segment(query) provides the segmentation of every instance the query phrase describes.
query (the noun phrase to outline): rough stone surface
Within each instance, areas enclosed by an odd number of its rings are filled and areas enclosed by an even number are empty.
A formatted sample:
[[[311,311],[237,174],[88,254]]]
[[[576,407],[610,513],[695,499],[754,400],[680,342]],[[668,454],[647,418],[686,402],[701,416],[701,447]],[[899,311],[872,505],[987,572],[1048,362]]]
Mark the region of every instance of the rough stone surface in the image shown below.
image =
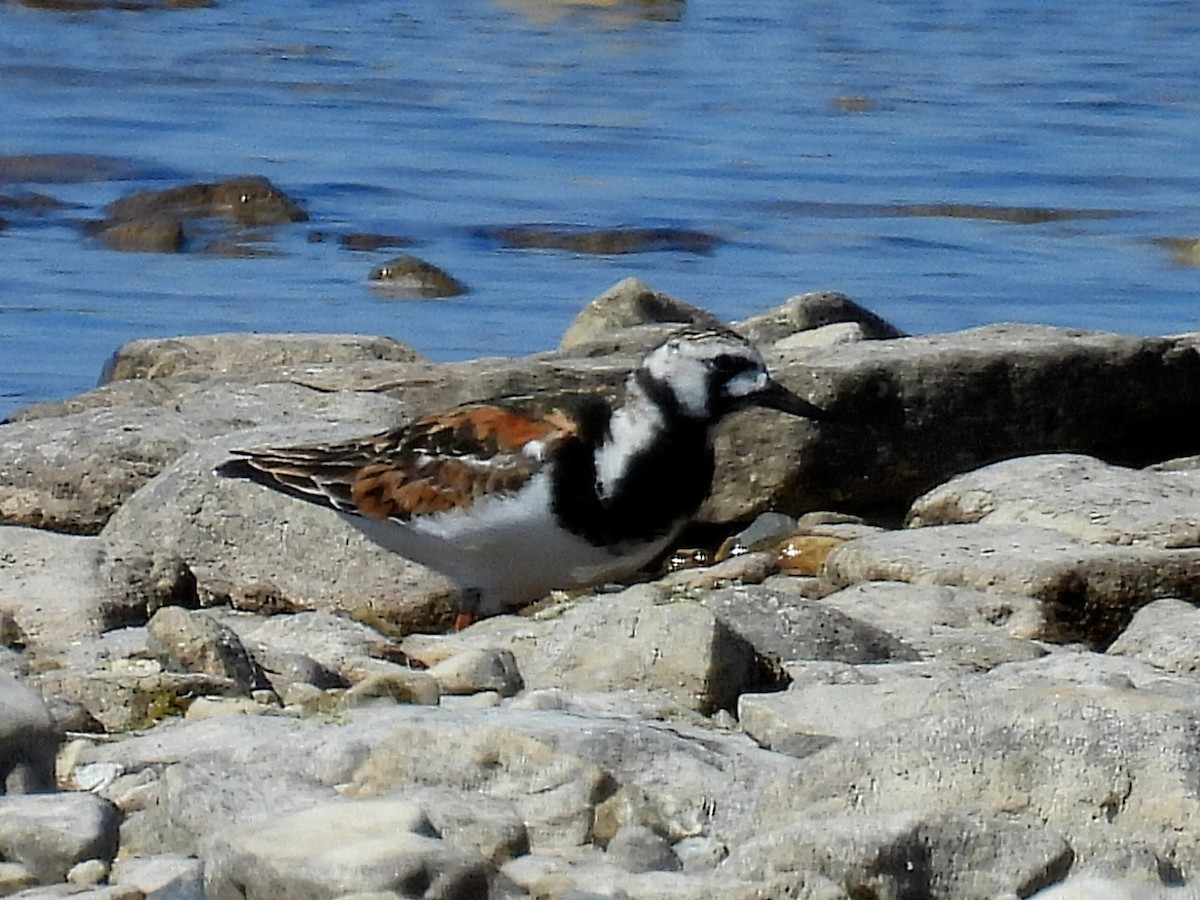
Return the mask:
[[[55,756],[62,736],[41,695],[14,677],[0,673],[0,793],[23,793],[54,790],[55,785]]]
[[[1191,413],[1200,403],[1200,352],[1171,338],[1143,338],[1030,325],[995,325],[953,333],[845,345],[823,352],[774,355],[769,359],[783,384],[834,413],[836,419],[817,428],[805,421],[759,412],[747,413],[723,430],[716,441],[722,466],[704,517],[715,522],[741,519],[768,507],[795,513],[816,509],[904,511],[913,499],[955,475],[1007,457],[1044,452],[1083,452],[1118,464],[1138,466],[1196,452],[1200,445],[1200,421]]]
[[[35,417],[0,425],[0,522],[94,535],[126,500],[168,465],[202,440],[261,423],[294,420],[311,422],[331,414],[335,421],[358,423],[357,429],[380,429],[400,419],[401,405],[385,398],[331,397],[294,385],[278,385],[276,391],[266,387],[207,384],[197,388],[173,405],[104,405],[58,416]]]
[[[429,670],[429,675],[436,680],[444,694],[470,694],[493,690],[503,696],[513,696],[523,688],[524,684],[515,658],[509,650],[492,650],[485,648],[464,650],[438,663]]]
[[[590,302],[569,325],[560,342],[559,350],[569,351],[588,346],[606,332],[653,323],[675,323],[709,327],[720,325],[719,321],[709,312],[654,290],[636,278],[628,278],[618,283]]]
[[[195,612],[170,605],[159,610],[147,623],[149,638],[148,649],[162,661],[167,668],[177,671],[195,672],[229,679],[247,693],[259,685],[262,679],[254,661],[232,629],[203,612]]]
[[[240,830],[220,841],[209,856],[205,872],[206,893],[210,900],[241,900],[245,897],[314,900],[348,894],[393,891],[402,896],[420,896],[436,900],[466,900],[487,895],[487,878],[482,859],[441,841],[418,805],[400,800],[380,799],[376,800],[349,800],[324,804],[284,817],[270,826],[256,826]]]
[[[740,321],[734,325],[739,332],[761,345],[775,344],[795,335],[836,325],[855,325],[865,338],[877,340],[904,337],[902,331],[842,294],[834,292],[814,292],[794,296],[774,308]]]
[[[65,881],[68,872],[75,864],[86,860],[99,859],[109,864],[117,851],[120,816],[112,804],[95,795],[83,793],[16,795],[0,797],[0,858],[21,863],[41,884]]]
[[[183,375],[207,378],[230,375],[245,377],[246,371],[260,371],[280,366],[319,363],[341,363],[375,360],[411,362],[422,358],[410,347],[390,338],[347,334],[255,334],[233,333],[157,339],[144,339],[128,342],[116,351],[106,367],[102,381],[106,383],[130,379],[157,379]]]
[[[834,583],[846,585],[875,580],[963,586],[1003,594],[1018,594],[1042,600],[1049,621],[1041,637],[1083,639],[1104,646],[1125,628],[1134,609],[1153,599],[1173,596],[1200,600],[1200,549],[1177,550],[1092,544],[1069,538],[1060,532],[1029,525],[978,525],[937,526],[882,533],[853,540],[830,553],[825,570]]]
[[[1200,546],[1200,480],[1194,471],[1148,471],[1111,465],[1081,454],[1055,454],[1023,457],[998,463],[954,478],[914,501],[906,522],[912,527],[970,523],[1038,525],[1093,543],[1152,546],[1167,549]]]
[[[238,608],[264,611],[339,610],[389,623],[400,631],[435,627],[449,618],[453,587],[443,578],[372,543],[349,524],[327,510],[295,500],[252,483],[220,478],[212,470],[228,458],[231,447],[295,443],[348,434],[346,428],[321,429],[286,427],[243,432],[203,446],[181,458],[128,501],[107,525],[101,538],[124,547],[155,536],[146,549],[153,555],[184,558],[196,579],[198,597],[205,603],[227,602]]]
[[[1129,626],[1108,648],[1108,653],[1130,657],[1178,674],[1200,674],[1200,611],[1192,604],[1171,597],[1149,603],[1135,613]]]

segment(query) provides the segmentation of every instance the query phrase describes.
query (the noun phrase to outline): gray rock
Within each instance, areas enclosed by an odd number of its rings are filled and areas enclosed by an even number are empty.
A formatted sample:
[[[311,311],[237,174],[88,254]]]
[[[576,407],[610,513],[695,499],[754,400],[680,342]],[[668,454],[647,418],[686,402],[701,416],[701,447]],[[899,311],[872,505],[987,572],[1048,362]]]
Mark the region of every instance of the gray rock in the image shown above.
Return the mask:
[[[194,378],[210,378],[232,375],[243,378],[248,371],[261,371],[281,366],[329,363],[348,363],[370,360],[413,362],[423,358],[411,347],[389,338],[363,335],[287,333],[276,334],[228,333],[159,339],[142,339],[128,342],[116,351],[106,366],[101,382],[107,383],[130,379],[156,379],[184,375]]]
[[[144,894],[147,900],[205,900],[203,881],[203,863],[199,859],[179,854],[161,854],[142,857],[123,857],[115,861],[109,877],[112,884],[137,890]]]
[[[1137,470],[1108,464],[1081,454],[1051,454],[1006,460],[957,477],[915,500],[906,524],[916,526],[974,523],[1035,525],[1055,530],[1084,541],[1124,545],[1145,545],[1167,549],[1200,546],[1200,481],[1185,472]]]
[[[438,682],[427,672],[411,670],[398,665],[388,665],[388,671],[371,673],[354,684],[344,695],[343,700],[346,707],[354,707],[380,704],[407,703],[436,706],[440,701],[441,692]]]
[[[1050,829],[1066,837],[1083,872],[1112,865],[1114,848],[1145,847],[1147,860],[1169,861],[1176,871],[1189,871],[1200,854],[1200,840],[1179,823],[1190,820],[1198,803],[1187,777],[1195,762],[1191,723],[1198,710],[1193,683],[1126,660],[1086,653],[1058,653],[1032,662],[1011,664],[945,684],[924,703],[921,714],[846,741],[837,742],[808,757],[764,797],[762,831],[787,844],[786,829],[799,818],[843,816],[866,827],[892,816],[915,817],[928,824],[942,815],[1007,818],[1016,825]],[[1126,851],[1116,864],[1127,874],[1130,860]]]
[[[190,611],[176,606],[167,606],[157,611],[147,624],[149,651],[170,670],[199,673],[229,679],[241,690],[248,693],[260,685],[262,677],[253,660],[234,631],[206,613]]]
[[[598,767],[574,755],[553,749],[550,745],[507,728],[481,724],[467,732],[450,725],[430,722],[422,729],[420,741],[393,740],[375,750],[356,771],[349,795],[367,797],[390,793],[401,787],[469,784],[489,795],[513,803],[525,821],[531,846],[583,844],[590,838],[595,807],[610,777]]]
[[[782,661],[801,660],[834,660],[851,663],[917,660],[920,654],[892,635],[824,604],[760,586],[740,586],[711,591],[701,598],[701,603],[760,652]]]
[[[685,706],[703,712],[732,707],[738,694],[752,685],[762,684],[770,668],[747,641],[700,604],[689,600],[672,600],[651,585],[639,585],[616,594],[600,595],[565,610],[556,618],[542,622],[486,620],[474,626],[483,646],[506,647],[514,654],[527,688],[555,687],[588,691],[655,690],[663,692]]]
[[[524,684],[516,660],[511,651],[504,649],[472,648],[456,654],[438,663],[429,669],[429,675],[435,679],[444,694],[472,694],[484,691],[494,691],[505,697],[513,696],[523,688]]]
[[[55,758],[62,736],[40,694],[12,676],[0,673],[0,794],[48,791],[55,789]]]
[[[278,818],[272,823],[245,828],[218,840],[206,858],[205,876],[206,896],[212,900],[241,900],[246,897],[311,900],[365,892],[394,891],[399,895],[420,896],[434,900],[471,900],[487,895],[487,872],[481,858],[440,840],[418,805],[401,800],[379,799],[330,802]]]
[[[465,793],[453,786],[427,788],[401,794],[419,804],[437,833],[445,840],[461,848],[476,852],[491,865],[498,866],[529,851],[529,837],[528,830],[515,802],[474,792]]]
[[[231,447],[294,443],[348,435],[345,427],[316,428],[310,425],[260,429],[222,438],[182,456],[126,503],[106,526],[101,539],[125,547],[141,540],[152,557],[184,558],[196,579],[197,595],[205,605],[229,604],[239,609],[267,612],[313,610],[346,611],[404,631],[436,628],[449,618],[453,587],[443,578],[376,545],[334,513],[250,483],[217,477],[212,470],[228,458]],[[155,536],[151,545],[144,536]]]
[[[942,665],[902,663],[853,666],[825,663],[806,663],[787,667],[794,680],[786,691],[767,694],[744,694],[739,698],[738,717],[743,729],[761,746],[797,757],[808,756],[836,741],[858,736],[917,715],[942,681],[961,676],[959,672]]]
[[[636,278],[628,278],[621,281],[590,302],[575,318],[567,328],[560,342],[559,349],[565,351],[578,351],[589,346],[609,332],[652,323],[674,323],[707,327],[720,326],[719,320],[709,312],[652,289]]]
[[[818,429],[806,421],[755,411],[728,422],[717,437],[719,468],[716,490],[702,513],[705,520],[719,522],[743,519],[766,508],[795,513],[816,509],[904,511],[913,499],[955,475],[1000,458],[1037,453],[1070,451],[1137,466],[1198,452],[1200,423],[1192,413],[1200,402],[1200,353],[1171,338],[1145,338],[1027,325],[997,325],[955,333],[851,344],[820,352],[805,351],[771,360],[782,383],[837,415]]]
[[[1108,648],[1108,653],[1130,657],[1178,674],[1200,674],[1200,611],[1192,604],[1177,599],[1167,598],[1152,602],[1138,610],[1127,628]]]
[[[97,574],[99,543],[95,538],[55,534],[35,529],[0,525],[0,608],[19,631],[29,653],[43,659],[61,656],[76,642],[99,634],[104,629],[120,623],[120,614],[110,616],[107,598]]]
[[[39,882],[47,884],[66,880],[68,871],[77,863],[96,858],[110,864],[117,850],[120,816],[112,804],[95,795],[83,793],[59,793],[0,796],[0,857],[24,865]]]
[[[902,331],[840,293],[832,292],[813,292],[794,296],[774,308],[735,323],[735,328],[751,340],[762,345],[774,344],[798,334],[837,325],[855,325],[865,338],[874,340],[904,337]]]
[[[631,872],[676,871],[682,868],[681,863],[668,842],[657,833],[643,825],[632,824],[621,827],[608,843],[607,854],[612,862]]]
[[[824,570],[833,583],[845,585],[874,580],[963,586],[995,593],[1023,595],[1041,600],[1048,619],[1041,637],[1061,640],[1084,639],[1097,646],[1107,645],[1125,628],[1134,610],[1153,599],[1170,596],[1200,600],[1200,549],[1162,550],[1151,547],[1088,544],[1068,537],[1060,532],[1034,526],[981,524],[936,526],[881,533],[849,541],[830,553]]]
[[[348,682],[362,667],[363,661],[376,659],[399,663],[406,663],[406,657],[400,646],[367,625],[343,616],[320,612],[302,612],[289,615],[274,615],[244,633],[244,640],[255,648],[255,655],[268,671],[275,671],[269,662],[277,654],[293,654],[311,660],[342,683]],[[319,681],[309,681],[319,687],[337,687],[343,684],[322,685]]]
[[[850,322],[826,325],[808,331],[804,331],[781,338],[772,345],[774,352],[791,354],[797,351],[824,349],[867,340],[863,327],[857,323]]]
[[[1029,639],[1048,632],[1046,614],[1041,601],[1031,597],[990,593],[963,587],[895,582],[863,582],[822,597],[820,605],[845,613],[891,634],[917,650],[924,657],[979,669],[989,669],[1001,663],[1034,658],[1046,652],[1043,647]]]
[[[856,817],[803,818],[751,841],[734,863],[744,866],[747,858],[776,872],[816,870],[842,885],[850,896],[925,897],[934,900],[990,900],[1004,896],[1024,896],[1065,876],[1075,858],[1066,839],[1054,829],[995,816],[949,814],[927,818],[900,814],[864,820]]]
[[[151,661],[127,661],[114,669],[98,670],[61,669],[48,671],[38,676],[38,685],[45,694],[78,706],[107,731],[115,733],[148,727],[165,718],[182,715],[195,697],[203,696],[234,696],[243,692],[238,684],[229,679],[205,674],[163,672],[158,664]]]
[[[133,493],[199,441],[263,422],[310,421],[335,408],[337,420],[362,423],[355,430],[396,423],[403,406],[386,398],[332,398],[314,390],[288,385],[262,386],[205,384],[171,406],[120,406],[92,408],[59,417],[34,418],[0,425],[0,521],[74,533],[95,534]]]

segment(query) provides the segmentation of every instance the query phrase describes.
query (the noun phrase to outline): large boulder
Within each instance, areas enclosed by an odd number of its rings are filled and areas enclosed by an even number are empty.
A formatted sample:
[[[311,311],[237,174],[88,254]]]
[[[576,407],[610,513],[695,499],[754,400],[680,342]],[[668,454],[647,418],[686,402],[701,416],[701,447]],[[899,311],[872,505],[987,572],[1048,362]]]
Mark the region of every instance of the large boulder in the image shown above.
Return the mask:
[[[996,325],[954,333],[852,344],[825,351],[775,355],[771,361],[783,383],[832,412],[833,420],[820,426],[765,411],[749,412],[730,421],[717,440],[720,468],[714,493],[702,514],[710,521],[729,521],[772,507],[791,512],[828,508],[885,512],[898,517],[917,496],[955,475],[1011,456],[1068,451],[1092,455],[1111,463],[1137,466],[1198,452],[1200,443],[1200,354],[1183,340],[1138,337],[1029,325]]]

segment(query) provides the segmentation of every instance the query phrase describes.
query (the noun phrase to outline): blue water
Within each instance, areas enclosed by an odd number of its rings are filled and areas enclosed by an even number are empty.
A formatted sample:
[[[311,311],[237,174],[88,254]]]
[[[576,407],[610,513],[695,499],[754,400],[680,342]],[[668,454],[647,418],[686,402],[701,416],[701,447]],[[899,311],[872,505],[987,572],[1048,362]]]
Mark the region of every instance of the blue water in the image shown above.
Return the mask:
[[[245,0],[221,0],[215,8],[65,13],[0,2],[0,155],[85,154],[106,162],[103,173],[0,184],[0,197],[38,190],[74,206],[43,217],[0,209],[9,226],[0,232],[0,413],[89,388],[112,350],[131,338],[231,330],[355,331],[396,336],[438,359],[546,350],[584,302],[627,275],[734,319],[808,290],[839,290],[915,334],[1013,319],[1145,334],[1200,330],[1200,268],[1179,265],[1153,238],[1200,236],[1200,0],[1034,0],[1002,2],[737,0],[571,4],[546,0]],[[72,220],[99,218],[99,207],[130,192],[243,175],[263,174],[304,205],[312,220],[278,228],[253,258],[114,252],[84,237]],[[710,256],[670,251],[609,257],[500,248],[477,236],[479,227],[546,223],[590,226],[679,226],[711,232],[724,241]],[[313,231],[401,233],[420,241],[412,251],[467,283],[472,291],[451,301],[402,300],[372,292],[366,275],[392,253],[359,253],[308,239]],[[902,213],[922,203],[1090,212],[1040,224]]]

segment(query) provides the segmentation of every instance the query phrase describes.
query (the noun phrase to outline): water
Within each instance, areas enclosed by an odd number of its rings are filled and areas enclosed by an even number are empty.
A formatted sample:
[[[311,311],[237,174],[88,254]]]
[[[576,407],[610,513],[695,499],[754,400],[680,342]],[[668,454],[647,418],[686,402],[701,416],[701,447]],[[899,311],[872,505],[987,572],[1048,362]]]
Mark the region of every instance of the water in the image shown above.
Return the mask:
[[[0,234],[0,417],[25,404],[86,390],[116,346],[132,338],[232,330],[354,331],[394,335],[438,360],[551,348],[581,305],[630,274],[728,318],[744,316],[805,290],[840,290],[914,334],[1016,320],[1148,334],[1200,329],[1200,268],[1179,265],[1155,238],[1200,236],[1200,0],[877,2],[866,0],[714,0],[575,5],[547,0],[341,0],[223,0],[213,8],[68,13],[0,2],[0,155],[88,154],[74,178],[0,180],[0,197],[40,191],[74,206],[44,217],[0,209],[9,224]],[[258,256],[117,253],[83,237],[75,223],[129,192],[243,175],[263,174],[305,206],[312,220],[279,228]],[[547,223],[589,226],[670,226],[704,230],[723,240],[710,256],[670,251],[605,257],[500,248],[479,237],[479,227]],[[402,233],[420,241],[413,251],[471,286],[464,297],[438,301],[392,299],[371,290],[366,275],[392,253],[359,253],[307,239],[313,231]],[[1034,225],[981,215],[972,205],[1062,212]]]

